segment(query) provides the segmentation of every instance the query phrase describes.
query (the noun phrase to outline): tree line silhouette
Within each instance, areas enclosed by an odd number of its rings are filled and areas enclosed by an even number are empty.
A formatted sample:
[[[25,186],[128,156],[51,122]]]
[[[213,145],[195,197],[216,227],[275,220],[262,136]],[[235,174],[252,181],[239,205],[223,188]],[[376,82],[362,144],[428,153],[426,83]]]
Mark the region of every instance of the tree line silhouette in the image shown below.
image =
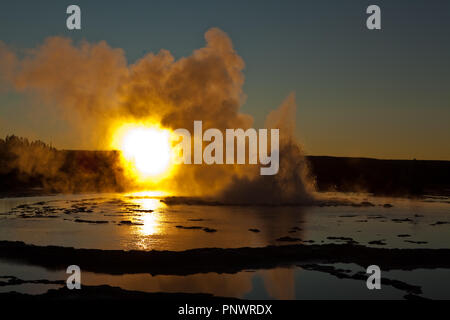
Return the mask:
[[[35,141],[30,141],[26,138],[10,135],[4,139],[0,139],[0,192],[26,192],[30,190],[52,192],[111,192],[124,190],[127,182],[119,163],[119,153],[115,151],[93,151],[59,150],[39,140]]]
[[[119,161],[120,155],[119,151],[101,151],[59,150],[39,140],[35,141],[30,141],[26,138],[10,135],[4,139],[0,139],[0,192],[12,194],[43,191],[48,192],[121,192],[130,187],[131,183],[125,175]],[[316,180],[318,191],[368,192],[380,195],[416,196],[426,194],[450,195],[450,161],[410,160],[382,160],[366,158],[307,156],[311,171]]]

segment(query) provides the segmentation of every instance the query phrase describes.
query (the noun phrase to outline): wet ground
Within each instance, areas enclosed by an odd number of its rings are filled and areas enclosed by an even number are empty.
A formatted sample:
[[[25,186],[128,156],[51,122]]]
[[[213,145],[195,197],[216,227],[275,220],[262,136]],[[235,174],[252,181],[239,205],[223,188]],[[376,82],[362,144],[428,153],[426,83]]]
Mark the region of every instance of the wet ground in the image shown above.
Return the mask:
[[[110,250],[114,249],[161,250],[181,251],[189,249],[214,247],[225,248],[257,247],[294,244],[319,245],[332,243],[357,245],[376,248],[450,248],[450,200],[444,197],[428,197],[417,199],[382,198],[351,194],[322,194],[323,200],[314,206],[250,206],[200,205],[196,202],[175,203],[151,194],[103,194],[99,195],[67,195],[0,199],[0,240],[21,241],[29,244]],[[208,272],[186,275],[153,275],[142,273],[113,275],[99,272],[83,272],[82,284],[119,286],[123,289],[151,292],[209,293],[220,296],[243,298],[308,299],[320,298],[339,299],[402,299],[409,294],[430,298],[450,298],[450,290],[442,279],[448,279],[450,269],[443,268],[383,271],[383,277],[409,284],[403,287],[387,282],[380,291],[369,291],[361,278],[362,266],[355,264],[324,264],[332,268],[349,271],[339,274],[318,264],[300,265],[292,263],[288,266],[248,270],[242,270],[236,273],[222,273]],[[0,292],[16,291],[37,294],[64,286],[65,270],[48,270],[40,266],[1,260],[0,265]],[[413,290],[414,286],[420,287],[420,293]],[[53,284],[47,280],[58,280]]]
[[[141,195],[112,195],[78,195],[0,199],[0,240],[19,240],[30,244],[68,246],[79,248],[157,250],[170,250],[177,251],[195,248],[212,247],[230,248],[248,246],[261,246],[287,243],[341,243],[352,242],[364,245],[403,248],[446,248],[450,242],[450,204],[447,198],[429,198],[417,200],[386,198],[370,198],[366,196],[331,194],[321,205],[304,207],[300,206],[255,206],[188,205],[184,204],[168,205],[156,197]],[[339,205],[334,199],[352,201],[353,205]]]

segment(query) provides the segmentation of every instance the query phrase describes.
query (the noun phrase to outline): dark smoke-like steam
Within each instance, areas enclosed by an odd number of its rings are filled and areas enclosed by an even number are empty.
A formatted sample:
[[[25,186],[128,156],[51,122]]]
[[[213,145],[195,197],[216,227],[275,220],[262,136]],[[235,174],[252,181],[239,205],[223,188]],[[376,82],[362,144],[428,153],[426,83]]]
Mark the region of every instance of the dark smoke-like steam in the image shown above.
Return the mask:
[[[130,121],[154,121],[170,129],[185,128],[191,131],[194,120],[203,120],[203,129],[250,128],[254,118],[239,111],[246,97],[242,91],[244,62],[234,49],[230,38],[221,30],[214,28],[206,32],[206,46],[193,52],[191,56],[177,60],[165,49],[156,54],[148,54],[134,64],[128,66],[123,50],[110,48],[105,42],[94,44],[83,42],[77,47],[68,39],[59,37],[49,38],[40,46],[30,52],[22,59],[0,42],[0,81],[20,92],[26,92],[43,101],[50,107],[49,112],[59,110],[65,118],[75,122],[82,138],[90,139],[93,148],[108,148],[109,137],[118,123]],[[280,128],[280,170],[278,175],[262,177],[255,166],[221,165],[199,165],[185,166],[171,177],[161,183],[167,188],[183,194],[220,196],[233,202],[265,202],[269,203],[302,202],[310,199],[313,188],[301,147],[294,138],[295,118],[295,97],[291,94],[280,107],[268,115],[266,123],[267,128]]]

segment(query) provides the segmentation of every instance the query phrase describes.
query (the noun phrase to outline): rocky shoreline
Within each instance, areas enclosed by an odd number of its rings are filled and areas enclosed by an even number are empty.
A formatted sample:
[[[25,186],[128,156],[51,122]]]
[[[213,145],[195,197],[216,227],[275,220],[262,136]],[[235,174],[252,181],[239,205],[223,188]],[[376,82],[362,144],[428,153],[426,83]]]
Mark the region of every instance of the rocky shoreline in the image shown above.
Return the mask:
[[[338,244],[306,245],[300,244],[276,246],[232,248],[204,248],[181,251],[136,251],[85,249],[77,249],[68,247],[48,246],[38,246],[12,241],[0,241],[0,257],[33,265],[37,265],[51,269],[65,269],[68,265],[77,264],[85,271],[89,271],[110,274],[117,274],[148,273],[154,275],[186,275],[205,272],[232,273],[248,269],[267,269],[279,266],[286,266],[309,263],[353,263],[365,267],[372,264],[378,264],[382,270],[411,270],[419,268],[450,268],[450,249],[400,249],[376,248],[350,244]]]

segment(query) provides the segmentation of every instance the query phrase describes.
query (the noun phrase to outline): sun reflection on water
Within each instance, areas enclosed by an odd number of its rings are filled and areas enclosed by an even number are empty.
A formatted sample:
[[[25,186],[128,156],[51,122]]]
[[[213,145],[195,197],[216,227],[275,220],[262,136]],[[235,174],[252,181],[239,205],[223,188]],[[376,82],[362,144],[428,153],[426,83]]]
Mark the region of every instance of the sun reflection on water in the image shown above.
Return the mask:
[[[138,231],[140,235],[145,236],[149,236],[162,233],[161,218],[164,213],[164,210],[162,210],[166,205],[162,202],[161,202],[159,197],[160,197],[164,194],[160,192],[150,191],[145,192],[138,192],[127,195],[130,199],[133,204],[139,205],[139,210],[142,210],[142,213],[139,219],[142,224]]]
[[[159,214],[155,213],[146,213],[142,218],[143,225],[141,227],[139,231],[142,235],[147,236],[149,236],[160,232]]]

